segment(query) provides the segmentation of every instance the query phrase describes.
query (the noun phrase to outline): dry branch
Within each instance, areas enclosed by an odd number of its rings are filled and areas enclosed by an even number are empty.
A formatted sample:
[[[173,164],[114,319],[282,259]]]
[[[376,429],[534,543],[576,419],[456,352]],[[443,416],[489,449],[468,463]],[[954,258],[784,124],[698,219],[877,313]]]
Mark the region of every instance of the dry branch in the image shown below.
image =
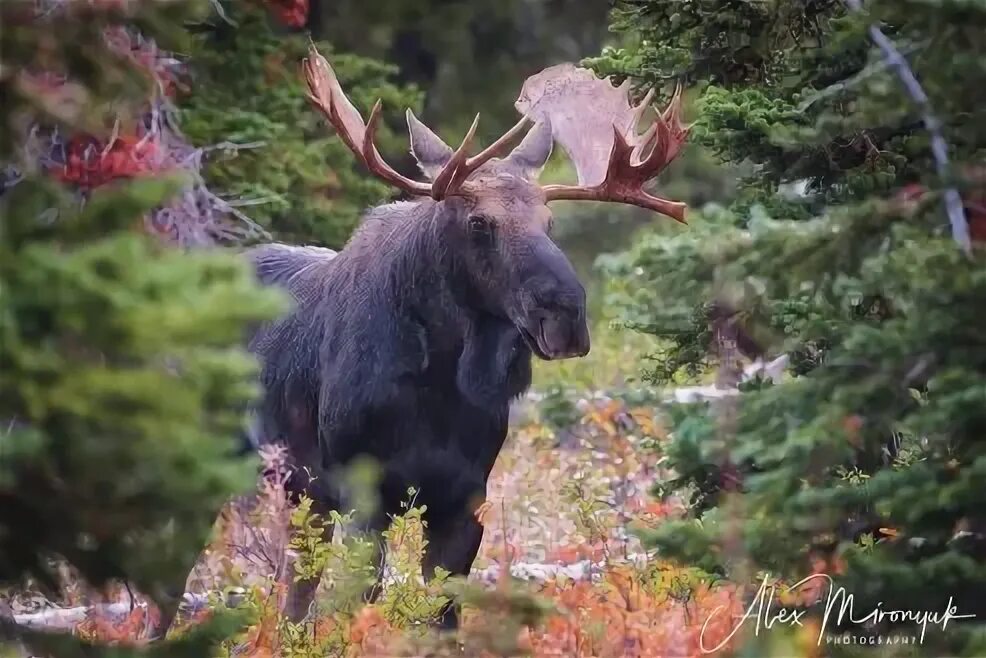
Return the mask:
[[[895,71],[907,94],[918,107],[923,123],[931,138],[931,151],[936,164],[937,173],[943,182],[947,182],[950,172],[947,143],[944,138],[940,122],[931,105],[930,100],[908,63],[907,59],[877,25],[869,24],[868,29],[871,38],[883,54],[888,66]],[[953,238],[965,254],[971,254],[971,243],[968,223],[960,194],[954,186],[948,185],[943,192],[947,215],[949,219]],[[846,4],[855,12],[863,12],[862,0],[846,0]]]

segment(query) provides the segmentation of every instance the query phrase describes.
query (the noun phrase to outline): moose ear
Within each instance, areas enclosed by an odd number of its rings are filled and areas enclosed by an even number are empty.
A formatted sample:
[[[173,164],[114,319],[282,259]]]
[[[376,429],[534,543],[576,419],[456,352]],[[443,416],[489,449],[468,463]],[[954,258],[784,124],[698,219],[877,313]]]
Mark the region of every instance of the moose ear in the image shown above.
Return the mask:
[[[526,177],[532,179],[538,176],[551,154],[553,145],[552,129],[549,121],[545,118],[538,122],[527,134],[521,142],[510,154],[507,159],[520,166],[526,170]]]
[[[453,155],[453,150],[437,135],[416,117],[411,110],[407,108],[406,115],[410,139],[411,153],[415,158],[422,172],[430,179],[434,179]]]

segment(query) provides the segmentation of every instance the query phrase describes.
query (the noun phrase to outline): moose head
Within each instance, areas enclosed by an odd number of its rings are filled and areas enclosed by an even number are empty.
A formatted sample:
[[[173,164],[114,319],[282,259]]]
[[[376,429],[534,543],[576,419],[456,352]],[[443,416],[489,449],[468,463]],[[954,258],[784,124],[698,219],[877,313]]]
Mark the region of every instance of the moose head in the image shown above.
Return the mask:
[[[568,260],[550,238],[552,216],[547,204],[559,200],[587,200],[625,203],[653,210],[683,222],[685,205],[644,192],[643,185],[658,175],[677,155],[689,131],[680,121],[680,88],[664,111],[657,111],[648,129],[639,135],[636,126],[650,106],[653,90],[635,107],[628,102],[629,81],[618,87],[568,63],[552,67],[526,80],[515,106],[523,117],[505,134],[474,156],[467,155],[478,124],[478,114],[459,146],[454,150],[407,109],[411,151],[427,181],[413,180],[396,171],[380,155],[374,141],[382,104],[377,100],[366,122],[344,93],[330,65],[312,46],[303,66],[310,100],[335,128],[340,138],[371,173],[412,196],[428,197],[446,205],[441,231],[445,249],[456,256],[457,287],[469,309],[511,322],[533,354],[546,361],[586,355],[589,349],[584,290]],[[578,177],[578,185],[541,185],[536,181],[557,140],[574,163]],[[516,147],[507,152],[513,140],[528,132]]]

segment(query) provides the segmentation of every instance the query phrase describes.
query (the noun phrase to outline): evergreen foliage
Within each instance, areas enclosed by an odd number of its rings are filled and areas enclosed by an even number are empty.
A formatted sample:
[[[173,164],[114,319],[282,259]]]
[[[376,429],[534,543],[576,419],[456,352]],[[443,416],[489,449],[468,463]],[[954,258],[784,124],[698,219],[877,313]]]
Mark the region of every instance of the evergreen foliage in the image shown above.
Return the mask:
[[[986,333],[979,318],[986,289],[986,267],[981,244],[967,258],[951,236],[942,201],[944,187],[959,187],[974,240],[982,240],[986,85],[986,4],[961,0],[871,1],[858,13],[842,2],[625,1],[617,8],[613,23],[631,42],[593,61],[597,69],[669,88],[678,79],[700,89],[692,138],[730,164],[746,161],[753,167],[734,203],[692,214],[690,229],[673,237],[651,234],[625,255],[602,262],[624,325],[664,339],[649,375],[658,383],[697,376],[722,365],[714,328],[729,326],[737,348],[751,357],[789,353],[792,374],[779,383],[755,382],[744,386],[732,426],[715,407],[698,406],[674,413],[672,437],[664,449],[677,476],[658,493],[691,491],[689,518],[667,523],[649,539],[666,554],[716,572],[740,576],[745,565],[796,581],[820,558],[855,598],[856,610],[889,609],[944,611],[950,598],[960,614],[976,614],[977,620],[949,624],[947,634],[929,627],[922,650],[934,655],[982,655],[986,550],[981,471],[986,463]],[[906,56],[942,125],[952,166],[945,180],[938,176],[918,108],[866,30],[876,23]],[[867,635],[888,631],[886,623],[854,631]]]
[[[0,204],[0,585],[17,586],[29,580],[51,592],[60,585],[58,563],[66,563],[88,586],[101,587],[112,581],[124,581],[157,602],[175,599],[206,540],[218,510],[230,496],[253,487],[256,461],[237,456],[243,411],[256,394],[256,361],[240,346],[248,326],[271,318],[284,307],[280,296],[259,287],[247,265],[233,253],[183,252],[144,233],[144,216],[167,201],[187,180],[165,176],[128,175],[94,189],[81,190],[55,180],[30,149],[37,134],[88,132],[103,138],[135,121],[127,112],[142,110],[155,86],[134,60],[121,57],[107,38],[112,28],[140,29],[143,38],[181,48],[181,19],[195,8],[185,4],[151,1],[125,4],[70,3],[37,16],[34,2],[4,4],[2,18],[6,29],[1,76],[5,100],[0,133],[10,171]],[[0,641],[23,641],[40,655],[144,655],[144,651],[93,647],[78,639],[20,629],[9,619],[0,619]],[[235,621],[220,615],[186,637],[156,644],[146,655],[201,656],[231,631]],[[64,76],[56,86],[38,87],[29,76]]]
[[[301,33],[291,32],[271,21],[263,2],[224,3],[223,14],[214,13],[207,21],[196,26],[191,53],[190,93],[182,101],[182,128],[194,143],[244,145],[249,147],[213,151],[206,167],[206,179],[213,187],[249,202],[249,216],[272,232],[278,240],[290,243],[314,243],[340,249],[366,208],[384,202],[395,191],[358,169],[350,152],[309,106],[298,69],[308,47],[308,38]],[[378,97],[384,104],[379,143],[385,153],[407,150],[404,108],[420,109],[420,94],[412,89],[398,87],[388,81],[397,68],[369,59],[333,52],[332,63],[345,89],[365,117]],[[330,44],[318,43],[321,52],[332,52]]]

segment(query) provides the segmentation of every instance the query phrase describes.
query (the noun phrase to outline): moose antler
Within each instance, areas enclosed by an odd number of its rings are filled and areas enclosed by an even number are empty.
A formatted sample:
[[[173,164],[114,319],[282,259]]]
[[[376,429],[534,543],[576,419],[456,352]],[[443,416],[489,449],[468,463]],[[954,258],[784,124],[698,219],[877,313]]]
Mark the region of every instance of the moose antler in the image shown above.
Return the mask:
[[[637,124],[654,97],[651,89],[641,103],[632,108],[628,100],[629,80],[616,88],[607,81],[596,78],[592,72],[569,64],[562,64],[547,69],[527,79],[515,106],[526,117],[550,122],[554,137],[567,152],[577,170],[579,185],[548,185],[543,188],[547,200],[593,200],[626,203],[656,211],[684,223],[685,204],[651,195],[643,190],[643,185],[657,176],[678,154],[690,129],[680,122],[681,98],[679,85],[666,109],[658,112],[656,119],[642,135],[637,134]]]
[[[328,120],[343,141],[371,173],[409,194],[420,196],[430,196],[437,200],[453,194],[472,172],[504,150],[513,138],[519,134],[532,122],[525,116],[512,128],[488,147],[473,157],[468,157],[467,153],[478,125],[478,113],[460,145],[431,182],[415,181],[399,173],[383,160],[375,145],[375,135],[382,101],[377,100],[365,125],[359,112],[344,93],[332,68],[311,43],[308,57],[303,60],[303,70],[308,89],[308,98]]]

